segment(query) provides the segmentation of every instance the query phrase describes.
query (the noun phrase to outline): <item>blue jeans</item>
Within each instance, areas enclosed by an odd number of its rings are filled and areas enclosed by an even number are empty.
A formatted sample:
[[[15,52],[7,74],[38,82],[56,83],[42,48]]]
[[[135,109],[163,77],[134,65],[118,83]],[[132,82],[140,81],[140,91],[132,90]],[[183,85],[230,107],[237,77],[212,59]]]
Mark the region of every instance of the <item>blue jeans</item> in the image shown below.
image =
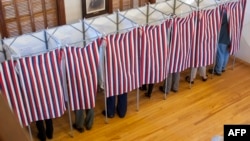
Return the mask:
[[[229,56],[229,54],[228,45],[226,44],[219,43],[217,48],[216,61],[215,68],[215,72],[221,74],[223,69],[224,71],[228,62]]]

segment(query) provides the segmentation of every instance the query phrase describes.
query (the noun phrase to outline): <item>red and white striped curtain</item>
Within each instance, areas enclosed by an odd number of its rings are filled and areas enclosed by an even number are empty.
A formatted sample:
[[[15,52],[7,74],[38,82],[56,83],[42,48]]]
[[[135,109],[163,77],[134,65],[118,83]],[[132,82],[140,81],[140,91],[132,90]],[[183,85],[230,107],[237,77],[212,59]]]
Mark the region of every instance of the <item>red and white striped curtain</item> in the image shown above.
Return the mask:
[[[62,50],[63,55],[65,56],[66,70],[68,85],[69,99],[71,110],[88,109],[94,108],[95,106],[95,96],[97,92],[97,68],[99,60],[99,58],[98,49],[101,43],[100,39],[97,39],[85,47],[84,48],[76,47],[67,47],[63,49]]]
[[[62,116],[66,110],[65,105],[64,94],[62,84],[60,65],[61,65],[60,51],[59,49],[40,55],[28,57],[17,59],[17,66],[23,95],[22,99],[25,104],[26,115],[29,123],[30,122],[47,119],[56,118]]]
[[[210,9],[198,11],[197,16],[198,20],[197,23],[197,28],[194,36],[195,40],[193,45],[192,48],[191,57],[192,55],[191,62],[191,67],[199,67],[206,66],[214,63],[214,57],[216,52],[219,35],[221,24],[222,17],[220,13],[220,9],[221,8],[217,7],[214,9]]]
[[[246,6],[246,0],[238,0],[240,1],[230,2],[224,5],[225,9],[226,8],[229,21],[229,32],[231,41],[230,50],[230,54],[233,55],[239,50],[240,46],[240,41],[242,30],[244,19],[245,12]]]
[[[152,25],[144,26],[143,29],[141,41],[140,52],[140,85],[147,84],[157,83],[162,81],[167,77],[168,61],[169,54],[168,35],[169,30],[171,25],[171,21],[169,20],[165,20],[162,24],[158,25]]]
[[[138,45],[139,45],[140,32],[138,28],[136,28],[124,33],[109,35],[106,38],[107,44],[106,48],[105,73],[105,79],[106,89],[105,87],[106,92],[106,96],[108,97],[125,93],[133,90],[139,87],[139,61],[138,63],[139,55],[139,49]]]
[[[61,63],[59,50],[55,50],[41,55],[17,59],[14,64],[13,60],[8,61],[1,63],[1,89],[3,90],[3,94],[8,102],[10,106],[16,114],[21,124],[27,127],[31,122],[41,120],[54,118],[62,116],[66,110],[64,102],[64,96],[62,87],[61,82],[61,76],[60,63]]]
[[[23,99],[23,96],[19,81],[17,73],[15,69],[15,65],[13,60],[9,60],[9,61],[2,62],[0,65],[0,81],[2,93],[5,99],[8,103],[10,107],[19,120],[20,124],[25,126],[29,125],[30,121],[29,115],[28,117],[27,115],[28,110],[27,112],[26,106],[28,104],[29,106],[29,103],[25,103]],[[3,114],[3,112],[1,116],[5,116]]]
[[[195,17],[196,13],[194,12],[185,17],[175,17],[172,19],[173,21],[170,46],[169,61],[169,73],[181,72],[189,67],[190,67],[191,50],[193,43],[195,30],[196,32],[195,23],[196,22]]]

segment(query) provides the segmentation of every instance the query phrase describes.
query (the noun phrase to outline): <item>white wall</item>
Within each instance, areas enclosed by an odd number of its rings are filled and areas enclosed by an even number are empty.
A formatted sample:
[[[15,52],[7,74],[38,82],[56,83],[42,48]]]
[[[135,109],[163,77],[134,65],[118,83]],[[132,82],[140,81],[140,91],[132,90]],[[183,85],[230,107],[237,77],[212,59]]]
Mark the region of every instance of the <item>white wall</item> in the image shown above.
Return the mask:
[[[241,46],[239,51],[236,55],[236,57],[249,63],[250,63],[250,37],[249,39],[250,33],[250,16],[249,18],[250,12],[250,1],[248,1],[247,4],[245,16],[243,27],[243,30],[241,40]]]
[[[71,24],[77,22],[81,19],[82,19],[82,0],[64,0],[65,8],[66,22],[67,24]]]

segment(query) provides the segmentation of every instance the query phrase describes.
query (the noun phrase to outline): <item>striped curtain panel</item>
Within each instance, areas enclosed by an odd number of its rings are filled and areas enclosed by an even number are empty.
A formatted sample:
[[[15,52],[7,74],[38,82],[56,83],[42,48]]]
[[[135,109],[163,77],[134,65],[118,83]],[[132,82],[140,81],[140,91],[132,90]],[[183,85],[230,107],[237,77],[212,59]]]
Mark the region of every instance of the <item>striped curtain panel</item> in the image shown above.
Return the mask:
[[[139,32],[140,32],[138,28],[135,28],[128,32],[110,35],[109,34],[106,38],[107,44],[106,48],[105,73],[106,95],[108,97],[125,93],[133,90],[139,87],[139,62],[138,64],[139,56],[139,47],[138,49],[140,35]]]
[[[17,117],[21,125],[26,126],[28,126],[31,120],[30,119],[28,115],[29,114],[26,108],[27,105],[29,105],[29,103],[25,103],[23,99],[23,96],[19,81],[18,76],[16,71],[14,62],[13,60],[9,60],[9,61],[2,62],[0,65],[0,80],[1,92],[8,103],[10,107],[14,113]],[[5,115],[0,115],[3,116]]]
[[[140,85],[147,84],[157,83],[163,81],[167,76],[168,63],[169,53],[168,33],[171,25],[171,20],[167,20],[162,23],[163,24],[157,25],[151,25],[145,26],[144,25],[143,30],[140,52]]]
[[[226,8],[229,21],[229,32],[231,41],[230,50],[230,54],[233,55],[239,50],[240,46],[240,42],[242,30],[244,19],[245,12],[246,6],[246,0],[238,0],[240,1],[230,2],[226,4],[225,3],[225,8]]]
[[[67,47],[63,49],[62,50],[62,55],[65,56],[66,70],[68,85],[69,99],[71,110],[88,109],[94,108],[95,106],[95,96],[97,92],[97,68],[99,59],[98,48],[100,45],[100,39],[97,39],[89,44],[85,47],[84,48],[76,47]]]
[[[214,55],[215,57],[218,42],[219,34],[221,26],[221,20],[222,17],[220,13],[220,8],[218,7],[214,9],[202,10],[197,12],[199,12],[197,16],[198,20],[197,29],[194,38],[196,38],[196,40],[193,45],[192,48],[192,53],[191,66],[194,67],[199,67],[206,66],[214,63]]]
[[[65,106],[64,94],[62,84],[60,65],[61,65],[60,51],[59,49],[40,55],[28,57],[17,59],[17,67],[19,70],[20,83],[21,85],[23,96],[23,102],[25,103],[26,115],[29,122],[60,117],[63,115],[66,109]]]
[[[194,12],[185,17],[175,17],[172,19],[173,21],[170,46],[169,65],[169,73],[173,73],[180,72],[190,67],[191,49],[193,44],[194,36],[195,35],[194,32],[196,31],[195,24],[195,17],[196,13]]]

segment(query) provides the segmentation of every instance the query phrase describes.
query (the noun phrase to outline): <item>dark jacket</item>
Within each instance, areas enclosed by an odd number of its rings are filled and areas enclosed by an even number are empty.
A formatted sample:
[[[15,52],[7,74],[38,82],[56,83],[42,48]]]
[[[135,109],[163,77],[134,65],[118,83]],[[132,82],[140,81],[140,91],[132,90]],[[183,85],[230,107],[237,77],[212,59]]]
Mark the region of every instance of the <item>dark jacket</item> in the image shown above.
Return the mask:
[[[219,39],[219,43],[221,43],[229,45],[230,44],[229,29],[229,25],[227,19],[227,14],[225,13],[223,13],[223,16],[221,28]]]

